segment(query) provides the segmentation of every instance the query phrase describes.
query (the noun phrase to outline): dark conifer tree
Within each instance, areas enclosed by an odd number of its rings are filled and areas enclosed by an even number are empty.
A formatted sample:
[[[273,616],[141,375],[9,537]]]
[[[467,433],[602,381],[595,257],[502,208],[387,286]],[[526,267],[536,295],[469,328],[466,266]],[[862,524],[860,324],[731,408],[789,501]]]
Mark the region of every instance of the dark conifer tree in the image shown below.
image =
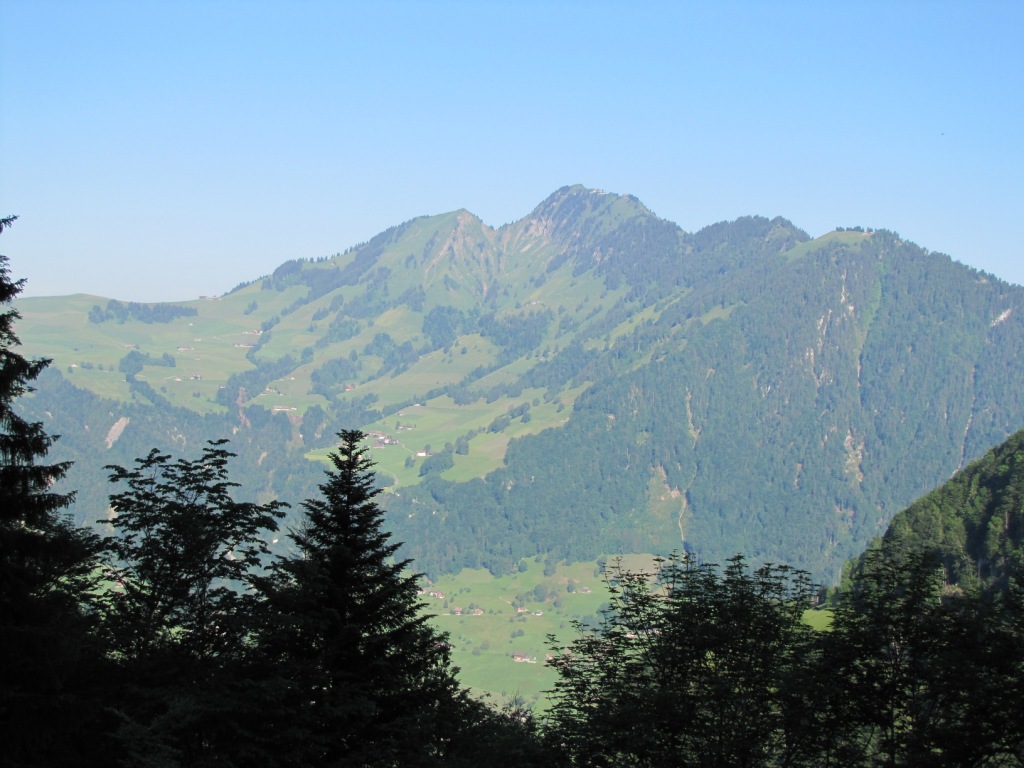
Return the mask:
[[[418,595],[418,575],[409,572],[410,561],[394,557],[399,547],[382,528],[382,513],[374,500],[380,490],[374,486],[373,464],[360,444],[365,436],[359,431],[343,431],[326,481],[320,487],[323,498],[304,501],[305,520],[293,536],[296,554],[278,562],[266,584],[270,607],[270,624],[261,644],[267,661],[287,681],[288,693],[280,702],[278,721],[268,724],[278,735],[291,734],[295,740],[290,749],[296,761],[311,765],[408,766],[436,764],[446,758],[467,713],[467,699],[457,683],[446,639],[429,625]]]
[[[0,731],[3,735],[2,752],[7,765],[33,765],[60,764],[76,753],[76,764],[82,764],[88,751],[79,738],[90,714],[82,694],[96,658],[84,605],[95,577],[99,546],[96,537],[74,526],[63,511],[71,502],[74,494],[58,492],[53,486],[66,474],[68,463],[42,464],[55,438],[48,434],[41,423],[25,421],[14,409],[16,399],[32,390],[30,384],[50,362],[44,359],[28,360],[16,351],[20,343],[13,328],[18,312],[9,307],[0,314]],[[0,304],[7,305],[21,292],[24,280],[10,280],[6,257],[0,255]],[[0,231],[10,226],[16,217],[0,219]]]

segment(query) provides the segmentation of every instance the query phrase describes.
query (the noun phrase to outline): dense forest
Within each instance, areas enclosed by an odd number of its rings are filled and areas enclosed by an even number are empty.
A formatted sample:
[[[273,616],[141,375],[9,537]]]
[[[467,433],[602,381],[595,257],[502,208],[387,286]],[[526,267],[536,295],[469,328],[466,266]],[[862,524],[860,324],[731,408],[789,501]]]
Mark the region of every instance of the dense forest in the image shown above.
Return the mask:
[[[211,765],[494,766],[995,766],[1024,764],[1024,584],[1019,566],[1020,496],[1024,475],[1021,434],[899,517],[884,541],[861,558],[832,604],[829,626],[813,630],[804,617],[821,593],[804,571],[776,565],[750,566],[738,555],[721,568],[686,553],[668,556],[654,573],[606,572],[614,597],[597,626],[581,624],[569,645],[552,644],[550,661],[560,674],[548,713],[532,713],[513,700],[498,708],[474,700],[459,684],[445,637],[427,623],[412,562],[401,556],[386,527],[364,432],[342,429],[317,493],[298,503],[292,528],[281,531],[284,500],[250,501],[251,489],[231,479],[233,454],[225,441],[211,440],[191,459],[152,449],[126,465],[105,468],[110,510],[101,532],[75,525],[66,512],[73,496],[62,487],[69,465],[47,462],[53,439],[42,422],[25,420],[16,407],[48,363],[23,357],[13,325],[19,314],[10,307],[0,314],[0,716],[6,765],[203,766]],[[20,290],[0,256],[0,303],[8,304]],[[286,554],[271,554],[267,543],[280,535],[291,541]],[[968,551],[977,567],[958,567]],[[942,545],[960,539],[962,551]]]
[[[884,534],[861,558],[868,557],[872,550],[880,549],[889,560],[897,560],[906,552],[929,552],[941,569],[945,586],[948,591],[989,593],[1005,590],[1015,574],[1024,572],[1024,466],[1024,429],[959,473],[948,482],[919,499],[895,517]],[[855,560],[850,565],[855,572],[858,566]]]
[[[557,737],[570,764],[593,766],[975,766],[1020,765],[1024,757],[1024,587],[1017,573],[1010,588],[989,600],[975,594],[947,595],[935,560],[927,553],[904,553],[897,563],[875,551],[863,561],[856,580],[837,598],[827,630],[813,630],[802,620],[815,595],[805,573],[779,565],[749,569],[741,557],[732,558],[723,570],[685,556],[667,558],[655,574],[609,573],[616,587],[615,598],[599,628],[582,627],[569,647],[552,649],[560,676],[547,726]]]

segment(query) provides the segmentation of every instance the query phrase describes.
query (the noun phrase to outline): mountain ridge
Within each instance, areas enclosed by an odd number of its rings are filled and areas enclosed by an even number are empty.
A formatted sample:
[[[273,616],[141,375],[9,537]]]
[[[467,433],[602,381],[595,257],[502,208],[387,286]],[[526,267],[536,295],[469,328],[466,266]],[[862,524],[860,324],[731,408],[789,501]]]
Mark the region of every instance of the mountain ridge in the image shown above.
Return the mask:
[[[1024,424],[1024,290],[920,248],[888,230],[832,232],[814,240],[785,218],[743,217],[686,233],[633,198],[574,186],[558,189],[523,218],[494,229],[465,209],[407,221],[327,260],[292,260],[218,298],[177,304],[195,317],[104,306],[85,297],[21,301],[23,338],[30,353],[51,357],[60,376],[75,387],[40,387],[39,406],[49,397],[78,398],[96,418],[89,426],[54,407],[72,459],[88,464],[90,452],[124,461],[168,440],[188,450],[206,437],[227,436],[244,445],[246,475],[268,498],[305,487],[311,473],[288,463],[321,456],[334,430],[356,426],[374,433],[391,523],[421,567],[432,572],[482,564],[500,573],[535,553],[585,561],[615,551],[667,551],[681,546],[717,561],[743,550],[755,559],[785,560],[834,581],[841,563],[880,532],[897,511]],[[131,419],[112,448],[96,441],[131,410]],[[100,509],[103,488],[92,488],[83,503]]]

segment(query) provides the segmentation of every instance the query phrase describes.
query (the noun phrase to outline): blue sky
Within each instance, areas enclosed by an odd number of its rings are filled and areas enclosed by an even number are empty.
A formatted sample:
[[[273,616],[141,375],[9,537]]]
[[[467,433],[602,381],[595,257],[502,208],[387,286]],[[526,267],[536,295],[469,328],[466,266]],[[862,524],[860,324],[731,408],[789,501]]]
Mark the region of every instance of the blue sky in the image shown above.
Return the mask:
[[[26,295],[90,293],[126,300],[181,300],[221,293],[292,258],[327,256],[415,216],[468,208],[494,227],[522,217],[558,187],[575,183],[636,196],[655,212],[690,231],[744,214],[783,215],[816,237],[838,225],[882,227],[1012,282],[1024,283],[1024,55],[1022,2],[464,2],[317,2],[0,0],[0,214],[22,217],[0,240],[15,276],[28,278]]]

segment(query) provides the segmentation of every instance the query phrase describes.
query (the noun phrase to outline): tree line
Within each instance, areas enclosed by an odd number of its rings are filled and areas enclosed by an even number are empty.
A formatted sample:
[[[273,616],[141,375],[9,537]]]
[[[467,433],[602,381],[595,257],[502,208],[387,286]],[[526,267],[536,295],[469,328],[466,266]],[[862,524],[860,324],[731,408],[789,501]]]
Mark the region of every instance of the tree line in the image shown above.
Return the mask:
[[[557,737],[560,757],[581,766],[1018,766],[1024,762],[1024,584],[1020,579],[995,599],[947,594],[938,562],[928,552],[891,560],[878,548],[862,560],[852,585],[836,599],[828,629],[812,629],[803,618],[818,594],[805,573],[782,566],[748,567],[741,556],[733,558],[723,570],[686,555],[668,557],[654,574],[609,571],[614,596],[598,627],[579,626],[576,638],[565,647],[552,641],[553,663],[559,673],[547,725],[549,737]]]
[[[180,317],[195,316],[199,313],[197,308],[166,303],[148,304],[133,302],[126,303],[115,300],[109,300],[104,310],[98,305],[93,305],[88,315],[89,322],[97,324],[115,320],[122,325],[129,320],[135,320],[145,323],[168,323]]]

